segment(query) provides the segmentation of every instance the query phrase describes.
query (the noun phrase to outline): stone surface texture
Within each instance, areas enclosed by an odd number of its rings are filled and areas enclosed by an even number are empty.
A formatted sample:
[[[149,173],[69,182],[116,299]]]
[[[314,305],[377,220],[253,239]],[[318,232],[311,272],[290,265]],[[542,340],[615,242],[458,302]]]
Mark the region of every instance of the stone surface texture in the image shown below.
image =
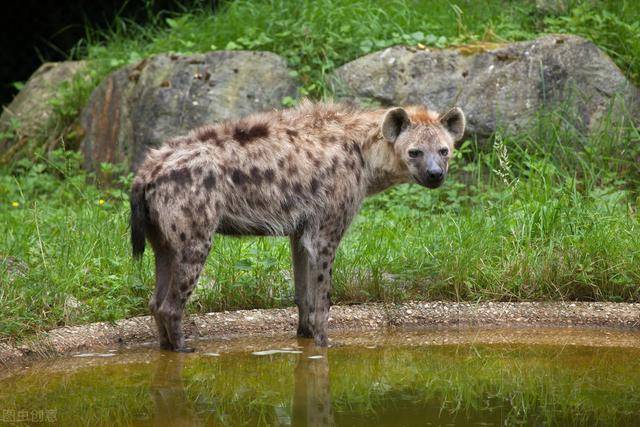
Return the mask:
[[[82,114],[81,121],[85,136],[81,146],[84,153],[87,168],[94,169],[102,162],[118,163],[123,161],[134,169],[141,162],[148,147],[156,147],[169,138],[181,135],[196,127],[214,122],[238,118],[251,113],[281,107],[284,96],[296,97],[297,86],[283,58],[269,52],[217,51],[204,54],[186,56],[161,54],[144,60],[136,65],[123,68],[109,75],[94,92]]]
[[[364,56],[337,69],[334,78],[334,84],[342,97],[364,102],[373,101],[386,105],[409,104],[422,104],[437,111],[443,111],[454,105],[460,106],[466,113],[468,122],[468,134],[486,138],[498,129],[516,132],[529,127],[541,108],[559,108],[567,117],[568,121],[581,130],[593,130],[610,107],[620,115],[622,102],[633,117],[638,118],[640,94],[608,56],[591,42],[580,37],[567,35],[548,35],[532,41],[503,44],[494,44],[442,49],[420,50],[398,46]]]
[[[39,67],[9,105],[4,106],[0,119],[0,132],[6,132],[12,129],[12,122],[20,123],[14,138],[0,140],[0,152],[4,152],[9,149],[20,140],[26,138],[40,138],[45,131],[49,121],[54,113],[54,106],[49,102],[55,98],[62,83],[71,79],[78,73],[86,68],[86,61],[68,61],[53,63],[45,63]]]

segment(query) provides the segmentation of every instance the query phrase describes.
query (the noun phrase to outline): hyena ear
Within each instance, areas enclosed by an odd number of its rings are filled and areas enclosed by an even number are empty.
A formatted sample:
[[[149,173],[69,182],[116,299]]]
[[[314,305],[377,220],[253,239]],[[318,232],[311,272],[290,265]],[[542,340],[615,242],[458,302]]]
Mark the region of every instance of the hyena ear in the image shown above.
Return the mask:
[[[449,131],[453,138],[455,142],[459,141],[463,136],[465,129],[466,124],[466,120],[463,111],[459,107],[455,107],[450,110],[444,114],[440,116],[440,123]]]
[[[385,115],[382,124],[382,136],[389,142],[394,143],[400,134],[410,126],[410,120],[408,114],[402,107],[397,107],[389,110]]]

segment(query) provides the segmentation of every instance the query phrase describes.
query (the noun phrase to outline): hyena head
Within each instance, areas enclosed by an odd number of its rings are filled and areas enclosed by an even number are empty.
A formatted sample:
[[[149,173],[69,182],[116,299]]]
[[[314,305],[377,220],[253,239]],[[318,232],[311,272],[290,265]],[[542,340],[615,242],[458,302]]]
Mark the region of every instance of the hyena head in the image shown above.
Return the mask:
[[[419,107],[411,107],[405,108],[397,107],[389,110],[384,117],[382,127],[382,134],[385,140],[393,145],[395,153],[405,169],[407,181],[414,182],[429,188],[438,188],[444,181],[448,170],[449,160],[454,148],[454,143],[460,140],[464,134],[465,124],[465,116],[461,109],[456,107],[441,115]]]

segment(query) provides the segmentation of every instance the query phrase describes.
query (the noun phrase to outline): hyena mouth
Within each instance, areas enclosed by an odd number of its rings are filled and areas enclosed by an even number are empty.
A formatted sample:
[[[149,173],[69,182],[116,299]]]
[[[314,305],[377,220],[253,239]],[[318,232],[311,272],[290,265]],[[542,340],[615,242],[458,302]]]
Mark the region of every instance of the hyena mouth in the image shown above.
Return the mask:
[[[416,183],[420,185],[428,188],[433,189],[440,187],[443,183],[444,181],[444,177],[440,179],[432,180],[427,179],[423,180],[418,177],[419,176],[413,175],[412,176]]]

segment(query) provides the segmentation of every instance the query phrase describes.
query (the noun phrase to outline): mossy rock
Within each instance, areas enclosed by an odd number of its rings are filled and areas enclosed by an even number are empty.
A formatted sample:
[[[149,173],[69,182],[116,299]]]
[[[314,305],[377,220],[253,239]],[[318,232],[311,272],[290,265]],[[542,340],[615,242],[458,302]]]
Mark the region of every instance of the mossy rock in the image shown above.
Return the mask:
[[[65,61],[67,62],[47,63],[41,65],[35,73],[31,76],[22,89],[9,105],[5,106],[0,117],[0,131],[3,136],[0,140],[0,161],[5,163],[11,160],[28,141],[47,139],[47,130],[52,126],[51,122],[55,115],[55,108],[52,102],[58,94],[59,89],[62,84],[69,81],[80,72],[86,69],[87,65],[86,61]]]

